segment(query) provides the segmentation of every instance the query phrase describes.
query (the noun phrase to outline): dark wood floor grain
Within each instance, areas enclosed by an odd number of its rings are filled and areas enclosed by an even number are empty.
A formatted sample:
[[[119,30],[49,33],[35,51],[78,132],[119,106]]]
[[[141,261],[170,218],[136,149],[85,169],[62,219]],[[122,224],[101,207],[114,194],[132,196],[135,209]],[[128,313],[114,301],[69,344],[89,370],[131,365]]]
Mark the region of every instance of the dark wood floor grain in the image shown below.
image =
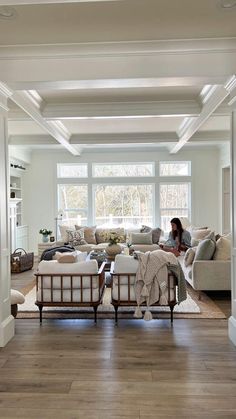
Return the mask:
[[[236,349],[228,339],[227,320],[179,319],[174,321],[174,327],[170,326],[169,320],[157,320],[150,322],[139,320],[121,320],[117,328],[111,320],[99,320],[96,327],[91,320],[44,320],[42,327],[36,319],[16,319],[16,334],[6,347],[0,350],[0,418],[54,418],[123,419],[196,418],[213,419],[236,418]]]

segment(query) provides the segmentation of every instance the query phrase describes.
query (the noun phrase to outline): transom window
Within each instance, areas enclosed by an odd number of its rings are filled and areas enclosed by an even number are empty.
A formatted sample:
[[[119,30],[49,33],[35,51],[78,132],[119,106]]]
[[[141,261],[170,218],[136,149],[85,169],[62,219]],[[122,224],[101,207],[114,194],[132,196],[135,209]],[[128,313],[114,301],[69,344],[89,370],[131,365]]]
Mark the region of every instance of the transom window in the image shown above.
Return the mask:
[[[85,178],[89,175],[88,174],[87,164],[80,164],[74,163],[76,164],[58,164],[57,167],[57,177],[60,178]]]
[[[190,176],[191,174],[191,163],[190,161],[182,162],[178,162],[174,161],[176,162],[160,162],[159,170],[160,176]]]
[[[96,177],[143,177],[154,176],[154,163],[141,163],[105,163],[93,164],[93,176]]]

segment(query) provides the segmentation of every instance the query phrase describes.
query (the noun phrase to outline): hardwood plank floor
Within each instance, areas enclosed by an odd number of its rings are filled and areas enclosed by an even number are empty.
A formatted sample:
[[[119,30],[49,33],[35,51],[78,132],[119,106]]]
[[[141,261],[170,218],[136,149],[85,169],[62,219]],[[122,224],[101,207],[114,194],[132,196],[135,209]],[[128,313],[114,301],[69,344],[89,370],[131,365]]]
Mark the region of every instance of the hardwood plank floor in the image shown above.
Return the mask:
[[[96,327],[91,320],[44,320],[42,327],[36,319],[16,319],[16,335],[8,345],[0,350],[0,418],[46,418],[131,419],[188,418],[220,419],[236,417],[236,349],[228,339],[227,320],[179,319],[174,321],[174,327],[170,326],[169,320],[159,320],[148,322],[141,320],[120,320],[118,328],[114,326],[113,320],[99,320]]]
[[[42,327],[36,319],[16,319],[16,334],[13,340],[4,348],[0,350],[0,418],[24,418],[31,419],[44,418],[75,419],[160,419],[167,418],[236,419],[236,349],[228,339],[227,320],[220,319],[175,319],[173,328],[168,320],[145,322],[141,320],[120,320],[118,328],[114,326],[113,320],[99,320],[97,326],[90,320],[43,320]],[[231,314],[230,293],[212,292],[208,294],[227,316]],[[31,287],[33,270],[12,277],[12,287],[21,291]]]

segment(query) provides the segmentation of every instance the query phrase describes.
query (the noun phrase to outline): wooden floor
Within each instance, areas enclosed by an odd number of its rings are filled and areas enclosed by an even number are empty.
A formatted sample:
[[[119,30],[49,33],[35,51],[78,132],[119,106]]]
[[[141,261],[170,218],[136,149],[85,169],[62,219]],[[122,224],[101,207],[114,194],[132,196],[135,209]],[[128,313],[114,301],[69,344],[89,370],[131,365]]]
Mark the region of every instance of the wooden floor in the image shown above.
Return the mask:
[[[16,319],[16,335],[6,347],[0,350],[0,418],[45,419],[49,418],[74,419],[134,419],[186,418],[217,419],[236,418],[236,349],[228,339],[227,320],[201,319],[175,319],[171,328],[169,320],[157,320],[150,322],[139,320],[120,320],[118,328],[114,326],[113,320],[99,320],[97,326],[90,320],[44,320],[41,328],[37,319]],[[220,293],[211,293],[211,297],[229,316],[230,312],[230,302],[229,295]],[[19,289],[23,286],[27,286],[27,277],[22,283],[18,282]],[[14,280],[17,285],[17,276]]]
[[[172,329],[169,320],[159,320],[148,322],[141,320],[121,320],[116,328],[111,320],[100,320],[96,327],[91,320],[45,320],[40,328],[38,320],[17,319],[16,324],[16,335],[6,347],[0,350],[0,418],[40,418],[127,419],[190,418],[213,419],[236,418],[236,349],[227,338],[227,320],[175,320]]]

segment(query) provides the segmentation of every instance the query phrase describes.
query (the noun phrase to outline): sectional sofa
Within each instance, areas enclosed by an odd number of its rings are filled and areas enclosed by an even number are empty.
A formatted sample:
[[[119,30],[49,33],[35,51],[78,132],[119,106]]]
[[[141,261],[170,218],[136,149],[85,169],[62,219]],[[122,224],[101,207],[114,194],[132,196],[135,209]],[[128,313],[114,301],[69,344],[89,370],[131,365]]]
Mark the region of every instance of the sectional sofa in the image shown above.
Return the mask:
[[[90,227],[86,226],[76,226],[72,227],[64,225],[59,226],[61,238],[56,242],[56,246],[59,246],[69,242],[70,235],[76,237],[76,232],[82,231],[83,236],[82,240],[78,242],[79,244],[75,246],[77,250],[88,253],[93,250],[104,250],[108,244],[104,239],[110,232],[116,232],[122,239],[121,246],[126,247],[128,242],[131,246],[131,250],[142,251],[142,252],[151,251],[159,249],[158,243],[162,232],[160,228],[153,229],[147,226],[142,226],[141,228],[135,227],[127,229],[117,227],[111,228],[105,228],[94,226]],[[71,234],[67,233],[71,231]]]

